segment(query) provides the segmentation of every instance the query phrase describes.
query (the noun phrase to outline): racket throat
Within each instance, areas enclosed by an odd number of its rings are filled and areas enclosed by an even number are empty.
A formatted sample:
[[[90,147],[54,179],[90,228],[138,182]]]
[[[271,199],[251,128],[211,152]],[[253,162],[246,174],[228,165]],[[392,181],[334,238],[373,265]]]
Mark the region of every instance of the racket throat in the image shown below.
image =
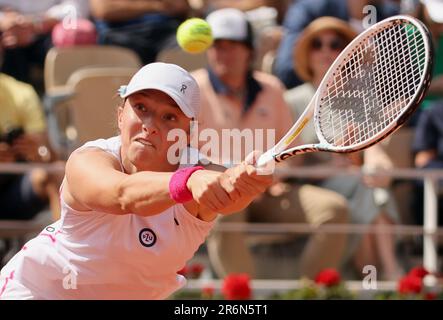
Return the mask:
[[[273,149],[270,149],[261,155],[257,161],[257,167],[261,167],[264,166],[271,161],[274,161],[276,152],[275,153],[275,148],[271,148]]]
[[[327,148],[322,147],[317,144],[306,144],[308,145],[304,145],[286,150],[276,155],[274,155],[274,161],[278,163],[296,155],[314,152],[321,151],[327,151],[331,152],[331,150]]]

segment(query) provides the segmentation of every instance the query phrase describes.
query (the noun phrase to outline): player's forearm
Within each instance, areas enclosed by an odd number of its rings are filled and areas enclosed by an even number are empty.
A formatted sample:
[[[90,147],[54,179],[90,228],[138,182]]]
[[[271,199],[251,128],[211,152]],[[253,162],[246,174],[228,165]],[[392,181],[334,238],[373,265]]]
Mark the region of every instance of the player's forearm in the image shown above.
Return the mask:
[[[122,21],[138,17],[146,13],[151,12],[163,12],[165,8],[161,1],[155,0],[134,0],[130,1],[118,0],[91,0],[91,12],[94,17],[107,21]]]
[[[171,199],[169,192],[169,182],[173,173],[153,172],[142,172],[130,175],[123,179],[117,187],[117,200],[119,208],[122,213],[132,213],[143,216],[148,216],[160,213],[175,204],[174,200]]]
[[[219,211],[219,213],[224,215],[228,215],[239,212],[246,208],[254,199],[255,197],[254,197],[247,196],[243,197],[237,201],[232,205],[227,207],[222,210]]]

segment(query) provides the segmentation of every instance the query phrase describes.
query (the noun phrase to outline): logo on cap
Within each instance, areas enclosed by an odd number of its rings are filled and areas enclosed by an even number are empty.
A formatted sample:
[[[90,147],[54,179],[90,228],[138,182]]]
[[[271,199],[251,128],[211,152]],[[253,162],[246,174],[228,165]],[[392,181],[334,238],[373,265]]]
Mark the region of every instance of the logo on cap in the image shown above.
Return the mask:
[[[184,94],[185,94],[185,89],[186,91],[187,87],[185,84],[182,84],[180,91]]]

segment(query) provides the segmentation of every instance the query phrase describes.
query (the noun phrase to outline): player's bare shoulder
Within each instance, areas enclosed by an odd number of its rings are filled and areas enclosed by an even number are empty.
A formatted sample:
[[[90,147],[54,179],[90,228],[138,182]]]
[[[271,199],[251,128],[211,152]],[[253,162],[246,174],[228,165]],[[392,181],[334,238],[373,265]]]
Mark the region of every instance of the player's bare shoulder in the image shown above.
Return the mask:
[[[98,147],[92,147],[81,148],[74,151],[70,156],[67,162],[67,170],[69,165],[73,163],[77,165],[77,164],[90,165],[94,165],[94,163],[100,162],[101,165],[107,162],[111,166],[119,170],[120,172],[120,164],[117,158],[108,152]]]

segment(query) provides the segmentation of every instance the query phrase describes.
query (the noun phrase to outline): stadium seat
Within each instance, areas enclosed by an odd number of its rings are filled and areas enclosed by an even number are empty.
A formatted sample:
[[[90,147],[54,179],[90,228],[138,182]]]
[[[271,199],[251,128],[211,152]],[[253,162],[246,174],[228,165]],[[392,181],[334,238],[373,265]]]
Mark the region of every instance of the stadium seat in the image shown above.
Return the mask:
[[[44,69],[45,95],[44,104],[48,120],[49,132],[52,145],[62,159],[66,158],[72,147],[76,145],[70,137],[75,136],[75,131],[59,132],[63,128],[68,129],[73,127],[68,124],[70,115],[67,111],[72,109],[69,106],[74,93],[72,86],[72,81],[68,85],[68,81],[74,73],[82,70],[92,68],[96,69],[101,68],[130,68],[133,70],[140,68],[142,64],[139,58],[134,52],[129,49],[116,46],[108,46],[92,45],[90,46],[81,46],[62,48],[52,48],[48,53],[46,57]]]
[[[115,46],[110,46],[93,45],[89,46],[80,46],[64,48],[52,48],[48,53],[45,60],[44,73],[45,90],[48,95],[58,88],[65,86],[72,73],[82,68],[91,67],[117,67],[140,68],[142,64],[138,56],[131,50],[126,48]]]
[[[68,79],[67,84],[72,93],[70,99],[58,105],[48,116],[48,125],[52,144],[63,147],[62,151],[66,156],[76,148],[86,142],[94,139],[110,137],[116,134],[116,109],[118,102],[117,95],[117,91],[120,86],[128,83],[131,78],[139,68],[103,67],[98,67],[94,68],[86,68],[75,71]]]

